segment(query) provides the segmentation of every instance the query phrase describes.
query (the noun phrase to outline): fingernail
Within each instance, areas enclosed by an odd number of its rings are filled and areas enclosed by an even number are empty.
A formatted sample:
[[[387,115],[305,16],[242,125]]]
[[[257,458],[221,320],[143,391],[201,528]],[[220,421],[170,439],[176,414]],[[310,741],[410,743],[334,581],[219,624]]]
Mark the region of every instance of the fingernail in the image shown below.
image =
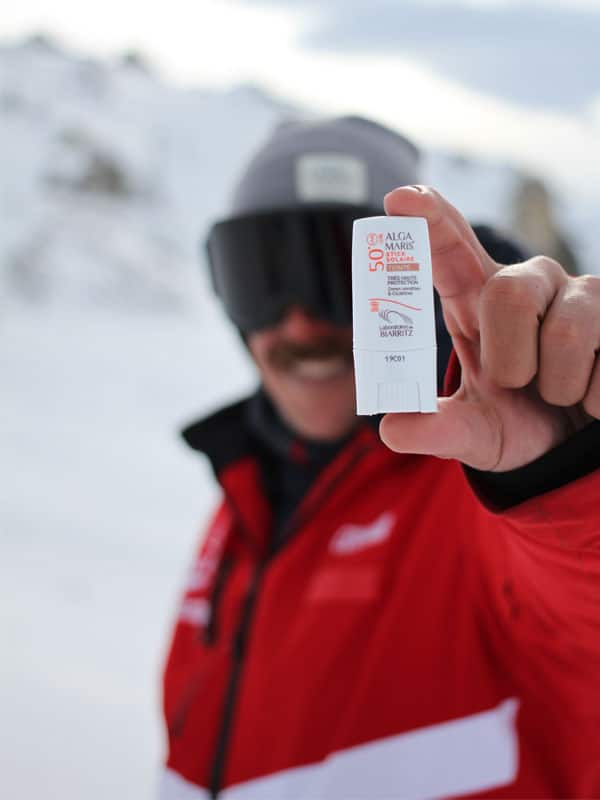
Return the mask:
[[[407,189],[415,191],[419,193],[424,193],[424,188],[420,185],[405,185],[396,188],[387,193],[384,197],[384,202],[392,195],[400,189]]]

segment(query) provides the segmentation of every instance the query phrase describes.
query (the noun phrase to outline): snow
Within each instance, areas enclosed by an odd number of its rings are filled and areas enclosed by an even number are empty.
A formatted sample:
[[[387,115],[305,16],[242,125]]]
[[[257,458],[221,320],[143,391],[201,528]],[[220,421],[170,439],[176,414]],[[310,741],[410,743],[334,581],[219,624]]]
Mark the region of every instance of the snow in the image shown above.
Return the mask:
[[[164,749],[159,714],[159,674],[177,599],[202,525],[217,497],[206,463],[177,440],[179,425],[250,390],[255,377],[243,349],[213,306],[199,319],[192,315],[113,314],[17,311],[3,318],[0,339],[0,369],[5,377],[0,422],[2,503],[0,507],[1,555],[0,560],[3,618],[0,632],[3,796],[104,799],[108,797],[151,798]]]
[[[0,184],[0,285],[4,304],[15,297],[45,304],[144,307],[185,306],[197,285],[197,245],[199,232],[226,207],[231,182],[250,152],[287,108],[273,103],[250,87],[223,92],[175,89],[132,66],[105,64],[70,55],[38,43],[0,47],[0,151],[3,155],[3,172]]]

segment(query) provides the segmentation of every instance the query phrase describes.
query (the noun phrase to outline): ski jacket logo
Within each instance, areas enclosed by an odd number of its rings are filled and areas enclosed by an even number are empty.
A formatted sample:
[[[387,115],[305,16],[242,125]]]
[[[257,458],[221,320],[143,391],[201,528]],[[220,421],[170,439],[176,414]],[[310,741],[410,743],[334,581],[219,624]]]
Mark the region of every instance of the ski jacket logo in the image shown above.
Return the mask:
[[[348,524],[342,526],[335,532],[330,542],[329,548],[330,552],[339,555],[348,555],[383,542],[389,537],[397,517],[392,512],[384,512],[372,522],[366,525]]]

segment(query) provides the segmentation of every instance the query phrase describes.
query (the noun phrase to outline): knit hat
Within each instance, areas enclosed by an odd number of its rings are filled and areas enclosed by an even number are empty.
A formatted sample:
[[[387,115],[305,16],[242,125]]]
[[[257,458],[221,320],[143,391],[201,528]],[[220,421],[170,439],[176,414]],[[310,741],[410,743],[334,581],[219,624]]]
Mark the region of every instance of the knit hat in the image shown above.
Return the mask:
[[[338,204],[350,204],[382,209],[384,195],[397,186],[418,183],[419,150],[403,136],[379,124],[357,116],[346,116],[311,122],[286,122],[279,125],[251,161],[238,183],[234,192],[231,212],[235,215],[285,208]]]

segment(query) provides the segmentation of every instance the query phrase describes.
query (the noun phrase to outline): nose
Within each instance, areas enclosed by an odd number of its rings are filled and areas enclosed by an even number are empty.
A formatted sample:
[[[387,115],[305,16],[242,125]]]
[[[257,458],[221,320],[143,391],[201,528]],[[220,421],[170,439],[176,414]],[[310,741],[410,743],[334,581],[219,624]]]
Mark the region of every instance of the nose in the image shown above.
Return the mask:
[[[280,331],[286,336],[296,341],[309,341],[323,335],[330,335],[334,332],[338,332],[339,328],[331,323],[314,317],[310,313],[300,306],[292,306],[285,314],[280,323]]]

